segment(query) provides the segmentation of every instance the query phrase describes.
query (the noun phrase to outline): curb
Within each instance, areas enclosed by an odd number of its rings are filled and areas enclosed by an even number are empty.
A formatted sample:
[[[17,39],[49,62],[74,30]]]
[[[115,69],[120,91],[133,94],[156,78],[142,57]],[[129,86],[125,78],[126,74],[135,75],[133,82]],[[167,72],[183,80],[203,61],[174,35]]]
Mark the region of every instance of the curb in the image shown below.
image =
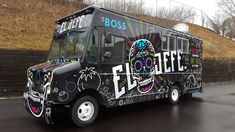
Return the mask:
[[[23,99],[23,96],[19,96],[17,97],[0,97],[0,100],[10,100],[19,99]]]

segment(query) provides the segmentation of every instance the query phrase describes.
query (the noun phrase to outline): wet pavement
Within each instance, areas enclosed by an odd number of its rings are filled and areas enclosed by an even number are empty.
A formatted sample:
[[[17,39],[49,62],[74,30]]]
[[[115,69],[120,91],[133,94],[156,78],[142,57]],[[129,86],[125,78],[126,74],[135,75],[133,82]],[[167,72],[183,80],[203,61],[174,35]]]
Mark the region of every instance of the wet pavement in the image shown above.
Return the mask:
[[[121,107],[106,109],[103,108],[100,112],[97,120],[90,127],[78,128],[72,124],[70,120],[64,117],[58,117],[56,125],[49,126],[41,122],[33,117],[24,110],[22,102],[22,99],[0,100],[0,132],[42,132],[46,131],[51,132],[55,131],[58,132],[62,131],[73,132],[77,131],[82,132],[150,132],[155,131],[162,132],[235,132],[235,83],[224,83],[222,84],[210,84],[204,85],[204,93],[194,95],[192,99],[181,99],[179,104],[175,105],[171,105],[167,100],[160,100],[142,103]]]

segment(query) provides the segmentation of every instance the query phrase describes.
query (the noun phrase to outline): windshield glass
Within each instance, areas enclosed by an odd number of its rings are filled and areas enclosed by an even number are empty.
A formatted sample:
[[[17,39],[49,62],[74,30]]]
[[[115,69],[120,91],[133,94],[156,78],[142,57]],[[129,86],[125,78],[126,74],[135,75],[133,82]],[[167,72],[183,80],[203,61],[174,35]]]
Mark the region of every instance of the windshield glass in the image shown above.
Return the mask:
[[[51,60],[56,60],[61,58],[70,59],[80,59],[83,53],[85,45],[84,46],[84,42],[86,37],[86,31],[69,31],[71,32],[67,32],[62,35],[58,36],[53,39],[52,44],[51,50],[48,59]]]

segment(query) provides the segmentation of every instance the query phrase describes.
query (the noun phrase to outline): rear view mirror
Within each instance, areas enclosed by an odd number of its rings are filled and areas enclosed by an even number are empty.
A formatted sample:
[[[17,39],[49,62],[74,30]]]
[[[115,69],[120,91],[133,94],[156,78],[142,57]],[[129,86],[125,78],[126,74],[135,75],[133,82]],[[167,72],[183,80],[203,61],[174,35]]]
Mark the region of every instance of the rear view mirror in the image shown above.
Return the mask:
[[[112,37],[110,32],[108,32],[105,37],[105,43],[111,43],[112,41]]]
[[[111,52],[110,51],[106,51],[104,54],[104,57],[107,58],[111,58]]]

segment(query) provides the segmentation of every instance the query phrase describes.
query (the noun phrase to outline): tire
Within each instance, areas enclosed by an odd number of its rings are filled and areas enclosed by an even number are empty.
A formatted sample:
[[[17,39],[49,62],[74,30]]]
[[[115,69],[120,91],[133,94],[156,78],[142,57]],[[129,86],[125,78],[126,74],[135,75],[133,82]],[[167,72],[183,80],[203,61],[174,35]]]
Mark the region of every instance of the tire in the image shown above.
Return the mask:
[[[90,96],[84,96],[80,98],[74,103],[74,104],[71,110],[71,118],[75,125],[79,127],[82,127],[87,126],[93,123],[97,117],[99,111],[99,107],[98,103],[96,99]]]
[[[173,104],[177,104],[179,101],[180,96],[180,92],[177,86],[173,86],[169,91],[168,95],[169,97],[170,103]]]

